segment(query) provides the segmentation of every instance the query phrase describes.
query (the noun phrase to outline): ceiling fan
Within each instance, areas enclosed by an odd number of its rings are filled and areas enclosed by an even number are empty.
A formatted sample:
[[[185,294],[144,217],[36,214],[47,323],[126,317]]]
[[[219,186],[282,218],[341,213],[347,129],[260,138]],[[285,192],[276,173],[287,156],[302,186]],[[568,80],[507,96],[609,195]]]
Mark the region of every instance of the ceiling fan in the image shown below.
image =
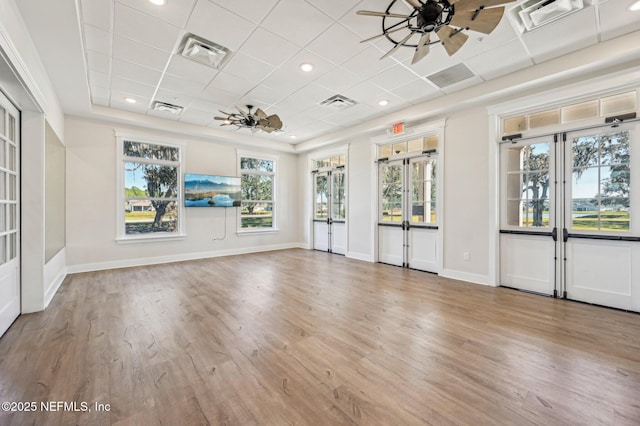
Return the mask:
[[[504,13],[505,6],[495,7],[516,0],[404,0],[413,10],[408,14],[391,12],[392,7],[400,0],[392,0],[385,12],[378,12],[363,10],[357,11],[358,15],[382,17],[382,33],[362,41],[367,42],[384,36],[395,45],[381,59],[391,55],[402,46],[415,48],[412,65],[424,58],[429,52],[431,45],[441,43],[450,56],[456,53],[467,40],[468,36],[463,31],[470,30],[488,34],[492,32],[500,21]],[[395,39],[391,35],[404,30],[410,33],[403,34],[401,39]],[[418,43],[412,43],[410,39],[415,35],[419,36]],[[432,33],[436,34],[438,40],[431,40]]]
[[[228,126],[230,125],[237,126],[238,129],[243,128],[249,128],[254,133],[260,130],[270,133],[281,130],[283,124],[277,114],[268,115],[258,107],[252,114],[253,105],[246,105],[247,111],[246,111],[236,105],[238,112],[228,113],[220,110],[220,112],[227,117],[214,117],[215,120],[223,121],[222,126]]]

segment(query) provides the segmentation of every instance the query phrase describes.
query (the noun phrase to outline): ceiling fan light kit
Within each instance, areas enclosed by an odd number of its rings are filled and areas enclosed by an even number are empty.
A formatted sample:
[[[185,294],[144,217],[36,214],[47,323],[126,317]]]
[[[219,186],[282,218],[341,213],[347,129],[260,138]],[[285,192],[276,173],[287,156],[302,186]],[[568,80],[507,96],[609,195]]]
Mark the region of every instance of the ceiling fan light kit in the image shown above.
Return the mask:
[[[489,34],[496,28],[503,16],[506,7],[499,5],[516,1],[514,0],[392,0],[384,12],[361,10],[357,12],[358,15],[378,17],[382,17],[382,33],[362,41],[369,41],[384,37],[395,45],[380,59],[388,57],[403,46],[416,49],[411,64],[421,61],[429,53],[431,45],[440,43],[450,56],[454,54],[462,47],[469,37],[464,31],[473,31]],[[406,14],[391,12],[392,7],[399,2],[405,1],[414,9]],[[436,40],[431,40],[434,33]],[[419,37],[417,41],[412,39]]]

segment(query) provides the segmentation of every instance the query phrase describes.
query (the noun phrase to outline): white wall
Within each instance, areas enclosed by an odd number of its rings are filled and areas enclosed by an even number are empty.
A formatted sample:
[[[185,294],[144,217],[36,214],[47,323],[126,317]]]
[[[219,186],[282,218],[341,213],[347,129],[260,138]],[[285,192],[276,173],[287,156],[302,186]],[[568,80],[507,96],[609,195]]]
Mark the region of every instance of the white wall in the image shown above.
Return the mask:
[[[64,144],[64,114],[35,46],[25,26],[14,0],[0,0],[0,87],[22,112],[21,155],[21,206],[22,210],[21,231],[21,279],[22,283],[21,312],[25,313],[38,311],[44,309],[66,273],[63,248],[54,259],[45,264],[44,200],[45,196],[44,162],[45,142],[45,119],[50,123],[52,128]]]
[[[113,129],[143,135],[152,140],[154,136],[164,139],[173,138],[178,142],[186,142],[184,172],[238,176],[236,150],[233,145],[197,140],[187,140],[183,137],[145,131],[76,117],[67,117],[66,124],[67,170],[67,264],[71,271],[82,271],[116,267],[257,251],[298,246],[300,239],[300,224],[298,180],[298,157],[292,154],[263,151],[279,157],[277,183],[277,212],[279,232],[254,235],[237,235],[237,209],[191,208],[185,210],[185,225],[186,234],[185,240],[120,244],[116,242],[116,194],[123,189],[116,188],[116,138]],[[224,237],[225,213],[227,217],[226,239],[219,241],[213,239]]]

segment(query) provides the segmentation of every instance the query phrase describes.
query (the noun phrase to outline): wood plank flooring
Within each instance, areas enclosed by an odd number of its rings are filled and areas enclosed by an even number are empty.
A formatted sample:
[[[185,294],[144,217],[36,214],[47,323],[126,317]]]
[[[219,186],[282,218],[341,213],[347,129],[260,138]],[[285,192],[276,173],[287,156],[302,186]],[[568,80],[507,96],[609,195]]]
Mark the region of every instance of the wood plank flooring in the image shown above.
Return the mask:
[[[640,425],[640,315],[537,296],[502,288],[488,288],[385,265],[360,262],[325,253],[302,250],[289,250],[117,270],[69,275],[46,312],[21,316],[0,341],[0,402],[37,402],[37,412],[0,412],[0,425],[201,425],[503,425]],[[92,411],[44,411],[39,408],[42,401],[86,402]],[[95,411],[93,403],[110,404],[110,411]]]

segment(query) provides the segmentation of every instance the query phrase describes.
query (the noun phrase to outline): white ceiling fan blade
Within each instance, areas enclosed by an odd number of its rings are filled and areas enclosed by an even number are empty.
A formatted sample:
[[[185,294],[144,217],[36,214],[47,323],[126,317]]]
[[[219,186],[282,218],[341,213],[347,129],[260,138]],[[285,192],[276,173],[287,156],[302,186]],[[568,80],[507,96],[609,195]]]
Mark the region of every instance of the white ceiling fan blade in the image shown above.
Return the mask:
[[[248,113],[241,109],[240,107],[236,106],[235,106],[237,110],[241,113],[244,118],[249,119],[249,117]]]
[[[380,59],[383,59],[389,56],[399,49],[400,47],[412,37],[414,33],[412,32],[408,35],[401,41],[395,46],[382,56]]]
[[[402,26],[386,32],[369,38],[361,41],[360,43],[364,43],[370,41],[383,37],[384,35],[393,33],[407,28],[404,26]]]
[[[416,63],[425,57],[429,53],[430,49],[430,44],[429,46],[430,38],[430,32],[426,32],[428,33],[423,34],[416,48],[415,53],[412,60],[412,65]]]
[[[372,11],[361,10],[356,12],[359,15],[365,16],[386,17],[391,17],[396,18],[407,19],[411,17],[410,15],[405,15],[393,13],[378,12]]]

